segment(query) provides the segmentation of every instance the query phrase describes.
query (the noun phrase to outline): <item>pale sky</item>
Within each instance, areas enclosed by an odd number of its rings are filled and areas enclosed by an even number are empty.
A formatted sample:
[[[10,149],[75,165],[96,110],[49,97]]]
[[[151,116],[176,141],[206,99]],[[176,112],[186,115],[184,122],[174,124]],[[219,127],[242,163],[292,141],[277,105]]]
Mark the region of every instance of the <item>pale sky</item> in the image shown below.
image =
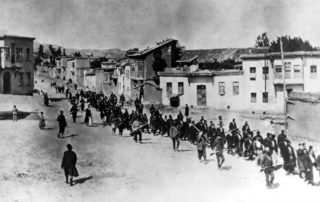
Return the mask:
[[[293,36],[300,36],[304,39],[308,39],[313,46],[320,46],[320,0],[315,0],[0,0],[0,33],[3,33],[36,37],[36,41],[64,46],[70,48],[91,48],[100,49],[119,48],[124,50],[135,47],[143,49],[149,46],[154,46],[156,41],[167,38],[175,38],[188,49],[228,48],[237,47],[253,47],[256,35],[266,32],[271,40],[278,36],[287,34]]]

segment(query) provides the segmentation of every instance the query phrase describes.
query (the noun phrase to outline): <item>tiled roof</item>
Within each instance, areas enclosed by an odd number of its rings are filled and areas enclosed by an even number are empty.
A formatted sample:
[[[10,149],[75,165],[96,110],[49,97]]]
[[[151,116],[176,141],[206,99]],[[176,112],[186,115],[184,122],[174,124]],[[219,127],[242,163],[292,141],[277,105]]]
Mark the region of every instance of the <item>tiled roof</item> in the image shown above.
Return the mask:
[[[157,49],[162,47],[168,44],[175,42],[177,42],[177,40],[173,39],[168,39],[162,42],[157,44],[157,46],[143,50],[131,55],[128,55],[128,57],[139,57],[144,56],[152,52]]]

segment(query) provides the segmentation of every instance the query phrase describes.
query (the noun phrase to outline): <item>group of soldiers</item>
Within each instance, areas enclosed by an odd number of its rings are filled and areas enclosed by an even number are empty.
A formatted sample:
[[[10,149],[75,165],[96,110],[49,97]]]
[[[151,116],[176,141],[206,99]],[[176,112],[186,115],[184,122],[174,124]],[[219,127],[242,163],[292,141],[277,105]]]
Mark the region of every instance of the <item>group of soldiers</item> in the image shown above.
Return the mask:
[[[198,157],[200,162],[207,163],[206,149],[210,148],[214,151],[211,155],[216,154],[218,168],[221,168],[225,160],[224,151],[231,155],[235,155],[252,160],[256,159],[258,164],[263,168],[260,170],[265,172],[267,186],[271,188],[274,178],[274,171],[282,167],[289,174],[295,173],[295,168],[298,163],[300,177],[304,177],[308,183],[314,184],[312,171],[313,165],[319,169],[320,165],[320,154],[316,159],[311,146],[308,151],[303,144],[299,145],[299,149],[295,151],[290,141],[283,131],[277,137],[275,134],[267,133],[265,138],[261,135],[260,131],[251,129],[247,121],[239,128],[234,118],[229,124],[228,131],[225,131],[225,126],[221,116],[218,117],[217,126],[211,121],[209,122],[202,116],[198,122],[189,117],[189,105],[185,106],[184,114],[180,111],[174,119],[172,115],[162,115],[159,110],[152,104],[149,109],[150,117],[144,112],[144,107],[138,95],[134,103],[135,109],[130,112],[124,108],[125,98],[122,94],[119,98],[115,94],[111,93],[109,97],[105,96],[102,92],[85,91],[81,90],[72,96],[71,90],[67,87],[65,93],[72,106],[70,111],[75,122],[79,104],[82,111],[85,111],[85,118],[84,122],[88,123],[92,119],[91,106],[100,112],[100,116],[104,126],[112,125],[112,131],[115,135],[118,129],[119,135],[123,135],[124,130],[128,130],[130,134],[136,142],[142,142],[142,133],[151,133],[156,136],[157,135],[171,137],[174,151],[179,151],[179,147],[182,140],[187,141],[197,146]],[[283,164],[276,166],[277,156],[283,157]],[[87,103],[88,108],[84,110],[84,103]],[[67,123],[62,119],[62,126]]]

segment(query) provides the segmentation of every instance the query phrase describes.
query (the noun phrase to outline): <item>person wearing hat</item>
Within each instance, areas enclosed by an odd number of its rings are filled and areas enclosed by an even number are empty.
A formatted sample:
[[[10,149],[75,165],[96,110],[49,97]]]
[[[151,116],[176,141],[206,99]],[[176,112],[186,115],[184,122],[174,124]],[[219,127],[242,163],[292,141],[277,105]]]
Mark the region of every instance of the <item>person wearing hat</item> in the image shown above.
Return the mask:
[[[272,157],[270,153],[270,149],[269,147],[265,147],[261,161],[262,170],[264,170],[266,181],[266,186],[270,188],[270,186],[271,188],[275,177],[274,174],[274,170]]]
[[[76,167],[77,160],[77,156],[75,152],[73,151],[72,150],[72,146],[73,145],[69,144],[67,146],[67,151],[65,151],[62,159],[61,168],[64,169],[66,181],[67,185],[69,182],[69,180],[68,179],[70,175],[70,186],[74,185],[73,184],[73,177],[78,177],[79,175],[78,171]]]
[[[63,137],[65,129],[66,126],[67,128],[67,124],[66,119],[63,112],[64,111],[60,111],[60,115],[58,116],[57,120],[59,124],[59,131],[57,136],[58,138]]]

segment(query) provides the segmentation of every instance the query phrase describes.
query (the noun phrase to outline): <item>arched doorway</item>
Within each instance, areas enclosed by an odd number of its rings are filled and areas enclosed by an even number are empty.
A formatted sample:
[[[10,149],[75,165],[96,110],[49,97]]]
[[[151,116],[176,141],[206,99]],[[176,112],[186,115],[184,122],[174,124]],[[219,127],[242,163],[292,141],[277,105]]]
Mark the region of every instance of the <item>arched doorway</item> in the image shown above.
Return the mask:
[[[3,75],[3,93],[6,94],[10,94],[11,92],[11,76],[10,72],[5,72]]]

